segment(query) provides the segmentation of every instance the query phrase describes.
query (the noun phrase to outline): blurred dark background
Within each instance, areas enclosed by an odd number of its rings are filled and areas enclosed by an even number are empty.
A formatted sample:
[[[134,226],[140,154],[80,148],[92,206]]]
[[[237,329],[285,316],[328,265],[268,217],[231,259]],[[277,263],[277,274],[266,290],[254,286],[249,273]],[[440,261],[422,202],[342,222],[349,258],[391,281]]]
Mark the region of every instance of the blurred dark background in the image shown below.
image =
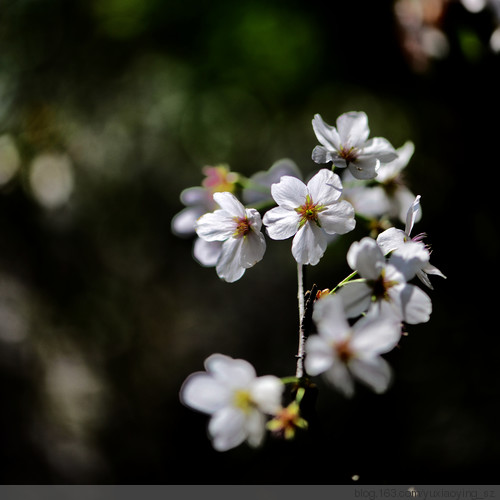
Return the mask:
[[[3,484],[85,483],[148,484],[349,484],[357,474],[360,483],[498,484],[500,377],[498,371],[498,217],[499,57],[489,40],[498,24],[493,0],[480,12],[471,12],[458,1],[427,0],[311,2],[268,0],[184,0],[0,0],[0,422],[0,477]],[[417,148],[405,174],[412,191],[422,196],[423,218],[414,231],[426,231],[433,250],[432,261],[449,279],[434,278],[433,311],[429,324],[411,326],[399,349],[387,355],[396,376],[389,392],[379,397],[359,386],[356,396],[348,401],[318,380],[317,414],[309,431],[290,443],[270,438],[259,451],[243,446],[223,454],[213,451],[206,435],[207,417],[182,407],[177,396],[185,376],[202,368],[204,359],[214,351],[249,360],[260,374],[290,375],[294,372],[297,324],[295,267],[288,242],[270,242],[265,258],[234,285],[221,282],[213,270],[200,267],[191,257],[192,241],[172,235],[171,218],[182,209],[180,190],[201,183],[201,167],[222,162],[247,175],[269,168],[278,158],[293,158],[306,176],[319,168],[309,159],[316,142],[310,122],[316,112],[331,124],[339,114],[351,110],[366,111],[373,136],[386,136],[397,148],[410,138]],[[348,274],[344,255],[351,242],[367,234],[361,222],[356,230],[332,247],[317,267],[308,270],[308,286],[330,287]]]

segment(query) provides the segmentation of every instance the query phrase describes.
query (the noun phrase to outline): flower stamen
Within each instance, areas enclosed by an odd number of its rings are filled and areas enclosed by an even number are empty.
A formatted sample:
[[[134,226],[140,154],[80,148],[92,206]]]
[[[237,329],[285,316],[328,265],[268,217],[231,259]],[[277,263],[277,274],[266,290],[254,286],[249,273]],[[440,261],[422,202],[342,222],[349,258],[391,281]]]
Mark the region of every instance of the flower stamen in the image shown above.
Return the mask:
[[[252,229],[251,224],[251,223],[247,217],[235,217],[235,221],[237,225],[233,234],[233,237],[238,238],[244,237],[250,233]]]

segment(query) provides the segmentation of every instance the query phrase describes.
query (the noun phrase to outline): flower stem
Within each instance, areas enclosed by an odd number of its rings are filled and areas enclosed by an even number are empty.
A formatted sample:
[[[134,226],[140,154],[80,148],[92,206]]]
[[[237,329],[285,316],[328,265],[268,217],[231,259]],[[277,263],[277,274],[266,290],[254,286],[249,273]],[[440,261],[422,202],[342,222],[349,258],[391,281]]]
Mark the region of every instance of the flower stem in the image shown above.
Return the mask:
[[[304,327],[303,322],[305,311],[305,301],[303,281],[304,281],[303,272],[303,264],[297,264],[298,293],[299,323],[299,334],[298,347],[296,371],[296,378],[301,379],[304,375],[304,348],[305,342]]]
[[[329,294],[333,294],[338,288],[351,281],[354,276],[356,276],[357,272],[358,271],[353,271],[352,273],[334,287],[329,293]]]

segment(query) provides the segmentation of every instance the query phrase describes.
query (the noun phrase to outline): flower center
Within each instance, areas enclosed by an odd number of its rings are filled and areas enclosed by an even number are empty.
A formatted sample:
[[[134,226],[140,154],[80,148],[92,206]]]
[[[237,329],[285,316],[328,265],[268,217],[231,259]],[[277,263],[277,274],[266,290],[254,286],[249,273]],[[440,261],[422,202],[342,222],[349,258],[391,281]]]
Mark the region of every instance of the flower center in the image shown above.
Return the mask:
[[[239,409],[245,413],[249,413],[255,405],[248,390],[240,389],[235,391],[233,399],[234,406]]]
[[[345,363],[349,362],[353,357],[354,355],[350,347],[348,338],[347,339],[343,341],[335,344],[335,348],[337,355],[342,362]]]
[[[348,163],[356,160],[357,158],[357,149],[353,146],[348,148],[348,147],[341,146],[339,151],[339,155]]]
[[[249,221],[247,217],[235,217],[236,226],[235,230],[233,234],[233,237],[238,238],[245,237],[252,230],[251,226],[251,222]]]
[[[305,204],[295,209],[295,210],[300,216],[299,224],[299,228],[303,227],[306,223],[311,221],[314,222],[320,226],[318,218],[318,213],[322,211],[324,208],[323,206],[319,206],[312,201],[310,195],[307,195]]]
[[[367,282],[372,287],[372,300],[391,300],[388,293],[389,289],[398,284],[398,282],[393,280],[387,280],[385,277],[385,270],[382,271],[378,279]]]

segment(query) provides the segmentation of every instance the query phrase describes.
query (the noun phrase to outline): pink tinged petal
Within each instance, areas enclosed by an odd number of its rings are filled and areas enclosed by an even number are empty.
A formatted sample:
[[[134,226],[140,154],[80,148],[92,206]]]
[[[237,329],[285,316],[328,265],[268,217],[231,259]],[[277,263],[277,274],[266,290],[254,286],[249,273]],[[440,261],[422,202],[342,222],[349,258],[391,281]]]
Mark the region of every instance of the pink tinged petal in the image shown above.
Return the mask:
[[[328,295],[315,303],[313,314],[313,319],[317,326],[320,337],[329,343],[334,342],[341,342],[347,339],[350,334],[350,326],[346,318],[343,301],[339,295]]]
[[[356,224],[354,207],[348,202],[344,200],[332,205],[318,214],[319,222],[323,230],[329,234],[345,234],[350,231],[353,230]]]
[[[413,202],[409,208],[406,217],[405,233],[409,236],[413,228],[417,215],[420,211],[420,200],[422,196],[418,195]]]
[[[372,289],[365,282],[358,282],[354,283],[348,283],[342,286],[336,293],[336,295],[340,296],[344,305],[346,316],[349,318],[354,318],[367,311],[371,303]]]
[[[232,193],[228,192],[216,192],[213,196],[214,201],[231,217],[245,217],[246,215],[245,207],[241,203]]]
[[[271,186],[271,191],[273,198],[281,207],[293,210],[304,204],[308,193],[306,185],[300,180],[291,176],[283,176],[279,182]]]
[[[367,115],[363,112],[348,112],[339,116],[336,122],[338,132],[340,137],[341,143],[344,146],[353,147],[361,147],[368,138],[370,131],[368,125],[368,120]]]
[[[387,139],[379,137],[375,137],[366,142],[360,152],[359,157],[374,157],[378,159],[382,163],[387,163],[396,160],[398,156],[394,147],[390,143]]]
[[[247,437],[247,441],[250,446],[255,448],[259,447],[262,443],[264,439],[265,435],[265,428],[266,420],[264,415],[259,411],[255,409],[246,417],[245,426]]]
[[[328,169],[321,169],[310,180],[307,185],[308,192],[314,204],[323,206],[327,206],[337,201],[340,197],[342,193],[342,183],[339,176]]]
[[[298,229],[300,220],[300,215],[295,211],[281,207],[277,207],[268,211],[264,214],[263,221],[264,225],[266,226],[269,237],[275,240],[283,240],[295,235]]]
[[[242,242],[240,246],[239,261],[240,266],[246,269],[253,266],[263,258],[266,248],[266,243],[264,235],[260,232],[251,231],[249,234],[242,238]]]
[[[213,447],[218,451],[226,451],[236,447],[243,443],[247,437],[246,423],[245,415],[240,411],[231,407],[225,407],[214,414],[210,420],[208,428],[209,433],[213,441]]]
[[[224,210],[217,210],[214,212],[205,214],[196,222],[196,232],[199,237],[207,241],[222,241],[226,240],[232,236],[236,228],[236,224],[232,217],[227,214]]]
[[[402,230],[391,227],[378,235],[376,241],[379,246],[384,254],[385,256],[392,251],[396,250],[404,245],[408,238],[406,233]]]
[[[379,160],[373,157],[368,158],[359,158],[356,160],[349,163],[349,171],[356,179],[361,180],[370,180],[376,178],[377,174],[380,164]]]
[[[222,251],[216,266],[216,272],[220,278],[230,283],[237,281],[243,276],[246,268],[241,265],[241,257],[242,247],[244,242],[244,238],[233,238],[231,237],[222,244]]]
[[[429,252],[423,243],[409,241],[394,251],[388,262],[402,273],[406,281],[408,281],[414,277],[418,270],[422,269],[423,266],[428,263],[430,257]]]
[[[378,356],[370,359],[354,359],[349,363],[349,367],[354,376],[363,383],[371,388],[377,393],[382,393],[386,391],[391,380],[391,369],[387,362],[381,357]]]
[[[248,386],[256,377],[256,373],[254,368],[248,361],[241,359],[234,359],[225,355],[216,353],[210,356],[206,359],[204,364],[205,368],[215,379],[229,387],[238,387],[243,388]]]
[[[362,357],[370,356],[387,352],[393,349],[397,344],[401,337],[401,322],[392,315],[367,315],[358,320],[353,327],[351,346],[354,351]]]
[[[172,220],[171,226],[172,230],[175,235],[183,237],[188,236],[192,236],[195,232],[195,228],[196,222],[200,216],[201,216],[207,211],[201,207],[187,207],[175,215]]]
[[[320,164],[324,164],[328,163],[332,161],[334,162],[337,156],[332,153],[322,146],[316,146],[313,150],[312,155],[312,159],[315,163]],[[342,166],[345,168],[345,164]]]
[[[334,361],[333,354],[332,345],[323,338],[318,335],[310,335],[306,341],[305,345],[306,357],[305,356],[304,366],[307,373],[313,376],[318,375],[330,369]]]
[[[340,391],[347,397],[352,397],[354,394],[354,382],[352,377],[347,367],[343,362],[338,359],[336,359],[333,363],[330,369],[326,371],[324,375],[328,382],[329,382]]]
[[[227,405],[230,400],[231,393],[227,387],[219,381],[214,379],[212,376],[203,372],[198,372],[189,376],[183,384],[180,390],[180,399],[183,404],[196,410],[206,413],[211,414]]]
[[[370,280],[376,280],[380,275],[385,266],[385,259],[381,249],[378,246],[375,240],[369,237],[366,237],[361,240],[352,244],[347,254],[347,261],[352,270],[357,270],[361,277]]]
[[[212,267],[216,266],[216,264],[221,254],[222,250],[222,242],[217,241],[213,241],[209,242],[204,240],[200,238],[197,238],[193,246],[193,255],[196,260],[203,266],[208,267]]]
[[[404,321],[409,324],[415,324],[424,323],[428,321],[432,312],[432,302],[428,295],[417,286],[406,284],[401,291],[400,298]]]
[[[292,247],[292,254],[297,262],[300,264],[307,265],[307,264],[314,265],[318,264],[327,247],[327,241],[324,231],[314,223],[308,222],[297,232],[293,240]]]
[[[318,140],[326,149],[331,150],[333,149],[338,150],[341,144],[340,137],[335,127],[328,125],[322,118],[320,114],[316,114],[312,120],[312,124],[314,132]]]
[[[252,400],[262,412],[273,415],[277,413],[281,407],[281,400],[284,389],[284,384],[279,378],[271,375],[263,376],[257,378],[250,384],[249,389]]]

